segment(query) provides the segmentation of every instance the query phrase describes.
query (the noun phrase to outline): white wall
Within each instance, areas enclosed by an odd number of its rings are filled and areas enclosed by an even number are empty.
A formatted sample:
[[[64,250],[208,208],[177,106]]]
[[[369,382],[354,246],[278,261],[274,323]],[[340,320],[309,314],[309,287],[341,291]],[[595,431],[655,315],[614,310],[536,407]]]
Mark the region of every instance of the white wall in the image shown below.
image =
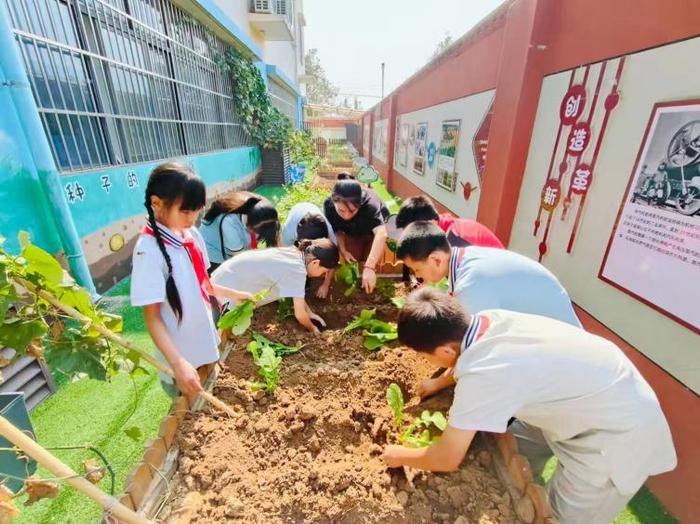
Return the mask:
[[[263,48],[264,60],[267,64],[271,64],[277,67],[291,80],[298,84],[298,78],[296,52],[296,46],[295,42],[283,41],[266,41]]]
[[[407,159],[405,167],[399,153],[398,141],[395,150],[394,169],[427,194],[457,214],[464,217],[475,218],[477,213],[480,191],[473,192],[468,202],[463,196],[463,183],[471,183],[472,187],[480,187],[472,146],[473,137],[487,112],[494,94],[494,90],[485,92],[429,107],[410,113],[401,114],[398,119],[397,135],[405,122],[414,128],[418,123],[427,122],[426,160],[424,174],[420,175],[413,171],[415,152],[413,143],[407,144]],[[436,184],[438,152],[431,168],[427,162],[427,147],[432,141],[439,150],[443,121],[461,119],[460,131],[455,166],[458,177],[455,191],[451,192]]]
[[[548,250],[542,262],[559,276],[575,302],[694,391],[700,393],[700,336],[661,313],[598,278],[598,274],[633,168],[653,106],[658,102],[700,98],[700,70],[697,66],[697,58],[700,54],[700,37],[628,56],[624,68],[620,85],[621,101],[611,114],[572,252],[567,255],[566,250],[575,217],[575,209],[562,221],[562,204],[555,210],[549,234]],[[510,244],[511,248],[536,259],[542,234],[533,237],[533,225],[537,217],[542,187],[545,181],[559,125],[559,107],[569,84],[570,72],[563,72],[544,79],[525,172]],[[691,295],[700,300],[700,279],[687,281]],[[612,80],[606,74],[602,92],[604,97],[609,92]],[[600,121],[595,119],[593,128],[595,134],[600,128]],[[617,59],[608,63],[608,68],[616,69]],[[598,64],[591,71],[592,78],[597,78]],[[590,144],[584,155],[591,153],[594,144]],[[630,265],[640,264],[641,260],[629,260]],[[582,73],[577,71],[577,83]]]
[[[249,15],[248,0],[214,0],[214,3],[243,31],[250,37],[256,40],[260,37],[253,34],[254,30],[249,22]]]

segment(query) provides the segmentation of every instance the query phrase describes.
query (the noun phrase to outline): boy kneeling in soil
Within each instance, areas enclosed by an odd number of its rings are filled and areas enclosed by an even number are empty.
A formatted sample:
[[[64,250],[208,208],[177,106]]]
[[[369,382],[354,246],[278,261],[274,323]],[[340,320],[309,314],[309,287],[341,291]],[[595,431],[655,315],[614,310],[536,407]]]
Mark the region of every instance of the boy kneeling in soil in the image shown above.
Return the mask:
[[[436,444],[418,449],[392,445],[385,447],[383,458],[389,467],[405,466],[434,471],[452,471],[458,468],[468,450],[476,431],[512,432],[519,441],[520,450],[530,461],[534,475],[540,475],[547,459],[553,454],[558,457],[558,466],[547,488],[548,498],[557,517],[564,523],[609,523],[620,513],[648,476],[669,471],[676,466],[676,456],[669,428],[654,392],[622,351],[609,341],[559,321],[543,317],[501,310],[489,310],[469,318],[457,300],[434,289],[425,288],[411,294],[399,315],[398,334],[401,343],[421,353],[429,362],[444,367],[454,367],[456,386],[447,429]],[[511,416],[518,419],[507,429]]]
[[[449,293],[455,297],[466,311],[477,313],[489,309],[501,309],[539,315],[559,320],[577,327],[581,327],[567,292],[552,273],[541,264],[515,252],[504,249],[475,246],[463,247],[451,247],[445,234],[435,222],[419,222],[411,223],[404,231],[398,243],[397,255],[414,274],[429,284],[435,284],[447,277],[449,284]],[[441,376],[425,381],[418,392],[421,397],[429,396],[438,390],[453,384],[452,370],[448,369]]]

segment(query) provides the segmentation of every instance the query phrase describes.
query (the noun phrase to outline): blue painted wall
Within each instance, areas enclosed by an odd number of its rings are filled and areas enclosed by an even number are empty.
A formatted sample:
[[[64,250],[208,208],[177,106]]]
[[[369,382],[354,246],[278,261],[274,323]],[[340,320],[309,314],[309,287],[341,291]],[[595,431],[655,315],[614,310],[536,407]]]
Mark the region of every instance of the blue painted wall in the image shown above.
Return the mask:
[[[77,175],[69,175],[61,177],[63,188],[69,203],[79,235],[83,237],[118,221],[139,214],[145,214],[144,201],[145,188],[149,175],[153,168],[163,161],[127,166],[119,166]],[[229,182],[246,177],[258,171],[261,164],[259,148],[254,146],[174,159],[191,165],[204,180],[208,186],[222,182]]]
[[[20,230],[25,230],[30,233],[34,242],[53,253],[58,252],[61,248],[61,242],[53,218],[49,213],[48,208],[30,151],[14,104],[9,94],[10,87],[4,85],[5,79],[0,67],[0,133],[0,234],[6,238],[6,248],[13,252],[18,252],[19,248],[17,237]]]

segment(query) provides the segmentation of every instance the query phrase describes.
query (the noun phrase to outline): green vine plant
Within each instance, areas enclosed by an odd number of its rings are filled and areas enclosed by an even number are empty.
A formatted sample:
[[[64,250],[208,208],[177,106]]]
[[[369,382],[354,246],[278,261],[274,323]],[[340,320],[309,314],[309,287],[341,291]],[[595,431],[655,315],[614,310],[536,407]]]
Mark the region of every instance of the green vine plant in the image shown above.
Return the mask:
[[[278,149],[287,144],[293,131],[293,126],[290,119],[273,106],[264,81],[260,71],[252,61],[235,48],[229,47],[223,54],[219,54],[214,57],[214,61],[220,69],[230,73],[233,85],[233,95],[235,111],[241,123],[255,143],[266,149]]]
[[[397,432],[397,439],[403,444],[413,447],[426,447],[440,439],[438,435],[433,435],[430,429],[434,428],[442,432],[447,428],[447,420],[442,412],[436,411],[432,413],[425,409],[421,414],[421,416],[416,418],[402,431],[400,430],[405,419],[403,394],[400,388],[397,384],[393,383],[388,386],[386,394],[387,402],[392,411],[394,418],[394,422]]]
[[[40,359],[48,358],[54,369],[71,377],[81,374],[100,380],[107,380],[121,371],[128,370],[133,374],[145,370],[139,364],[139,355],[109,343],[95,327],[102,326],[113,332],[121,332],[123,325],[121,317],[102,311],[94,305],[88,291],[78,285],[56,260],[47,252],[32,244],[26,231],[19,234],[21,254],[15,257],[4,249],[4,238],[0,237],[0,346],[12,348],[15,352],[12,361],[27,355]],[[73,308],[90,320],[80,323],[59,310],[56,303]],[[12,362],[4,358],[0,367],[8,366]]]

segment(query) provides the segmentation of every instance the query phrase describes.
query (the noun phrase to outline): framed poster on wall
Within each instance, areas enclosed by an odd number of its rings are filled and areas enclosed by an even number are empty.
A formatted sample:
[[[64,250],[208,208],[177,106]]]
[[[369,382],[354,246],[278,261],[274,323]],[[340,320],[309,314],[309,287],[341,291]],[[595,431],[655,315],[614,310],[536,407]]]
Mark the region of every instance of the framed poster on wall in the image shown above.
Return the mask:
[[[405,167],[407,164],[408,146],[409,124],[405,123],[401,125],[400,131],[399,152],[399,161],[400,165]]]
[[[453,192],[455,191],[457,176],[455,172],[455,163],[457,151],[460,127],[460,120],[448,120],[442,122],[441,137],[438,155],[436,182],[437,185]]]
[[[700,333],[700,308],[698,302],[700,284],[700,100],[658,103],[654,106],[608,245],[598,277],[696,332]]]
[[[416,135],[414,145],[414,151],[413,172],[420,175],[424,175],[425,171],[427,136],[428,122],[421,122],[416,125]]]

